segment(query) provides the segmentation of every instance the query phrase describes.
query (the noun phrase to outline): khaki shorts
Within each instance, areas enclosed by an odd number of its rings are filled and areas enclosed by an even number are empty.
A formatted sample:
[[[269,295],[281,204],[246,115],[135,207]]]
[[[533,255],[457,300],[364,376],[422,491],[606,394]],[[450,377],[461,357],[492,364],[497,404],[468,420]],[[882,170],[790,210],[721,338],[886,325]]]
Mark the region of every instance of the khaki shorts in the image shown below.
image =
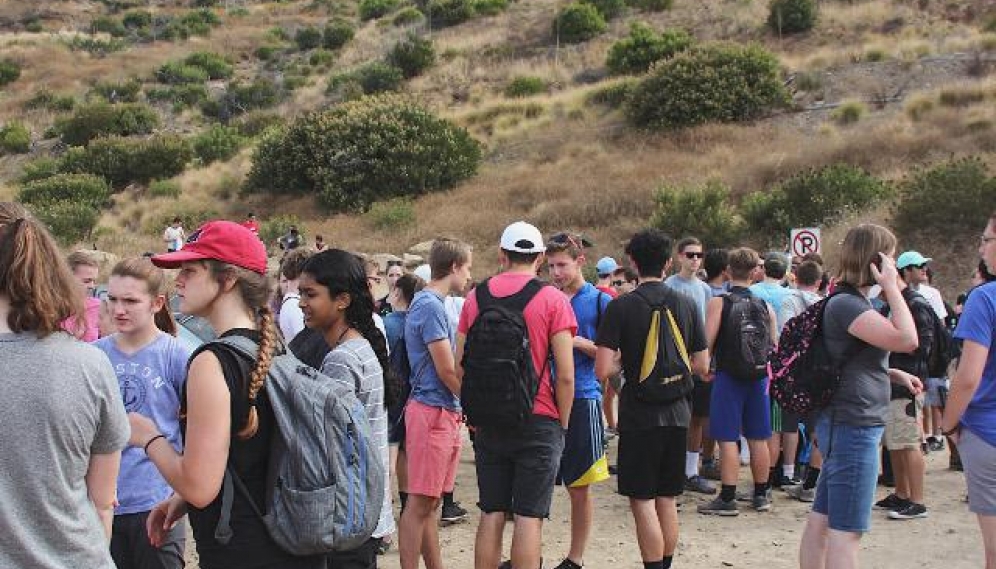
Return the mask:
[[[923,399],[921,395],[913,399],[895,399],[890,401],[883,438],[884,445],[889,451],[898,450],[919,449],[922,438],[919,419],[922,415]]]

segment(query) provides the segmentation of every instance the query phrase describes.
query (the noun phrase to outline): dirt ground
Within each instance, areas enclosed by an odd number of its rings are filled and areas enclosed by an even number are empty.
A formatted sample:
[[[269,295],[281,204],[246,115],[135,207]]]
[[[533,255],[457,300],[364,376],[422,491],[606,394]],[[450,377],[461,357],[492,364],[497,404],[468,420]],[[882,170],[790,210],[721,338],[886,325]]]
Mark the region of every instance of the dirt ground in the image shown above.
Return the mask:
[[[975,569],[984,566],[981,540],[975,517],[967,510],[963,474],[947,470],[948,455],[945,451],[932,453],[927,458],[927,501],[930,517],[923,520],[893,521],[876,511],[873,516],[872,531],[863,538],[860,557],[862,567],[877,569],[910,569],[914,568]],[[757,513],[745,508],[736,519],[698,515],[694,508],[707,497],[697,494],[686,494],[680,498],[680,539],[674,566],[678,568],[710,568],[785,569],[797,567],[797,549],[808,505],[797,502],[776,490],[772,512]],[[615,478],[594,486],[595,509],[594,528],[584,561],[586,567],[594,569],[637,569],[642,567],[627,501],[615,493]],[[476,489],[472,449],[466,441],[457,479],[456,497],[471,514],[467,521],[443,528],[440,532],[444,560],[448,569],[469,569],[473,567],[473,548],[478,512],[475,507]],[[544,527],[544,567],[550,568],[559,563],[569,546],[569,506],[566,491],[559,489],[555,494],[551,517]],[[381,568],[399,567],[397,548],[393,548],[378,561]],[[749,470],[741,468],[741,488],[749,487]],[[504,549],[507,554],[511,540],[512,524],[507,525]],[[610,461],[614,464],[616,441],[612,441],[609,448]],[[196,555],[191,552],[188,567],[197,568]],[[886,492],[882,487],[879,493],[883,497]]]

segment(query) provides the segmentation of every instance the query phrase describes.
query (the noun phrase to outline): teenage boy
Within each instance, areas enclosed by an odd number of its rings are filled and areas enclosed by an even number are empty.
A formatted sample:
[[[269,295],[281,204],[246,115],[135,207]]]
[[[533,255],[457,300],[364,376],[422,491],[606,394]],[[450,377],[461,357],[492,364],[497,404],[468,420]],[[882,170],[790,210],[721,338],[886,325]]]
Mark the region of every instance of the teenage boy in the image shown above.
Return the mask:
[[[604,429],[601,410],[601,389],[594,370],[595,345],[593,341],[599,324],[607,306],[612,298],[585,281],[582,271],[585,260],[582,241],[578,236],[562,233],[551,238],[546,247],[548,272],[553,284],[563,292],[569,300],[577,321],[577,334],[573,337],[574,357],[574,398],[557,481],[567,486],[571,509],[571,536],[569,554],[555,569],[580,569],[583,565],[583,557],[591,529],[594,509],[589,485],[609,479],[604,442]]]
[[[309,249],[299,248],[285,255],[280,265],[279,289],[282,294],[282,299],[278,316],[278,324],[285,342],[291,342],[304,328],[304,315],[300,307],[299,280],[304,264],[313,254]]]
[[[704,332],[697,309],[689,298],[664,285],[663,277],[670,264],[672,243],[670,238],[658,230],[649,229],[636,233],[625,248],[630,262],[640,275],[640,285],[632,292],[616,299],[608,306],[597,334],[595,368],[596,375],[603,381],[617,371],[617,350],[621,355],[621,365],[628,380],[621,390],[619,408],[618,492],[628,498],[635,524],[638,545],[645,569],[669,569],[676,548],[679,531],[676,500],[685,487],[684,462],[692,406],[685,397],[664,405],[645,402],[638,397],[634,378],[640,378],[647,334],[652,324],[653,306],[663,304],[674,318],[682,340],[691,356],[691,373],[705,376],[708,372],[709,362]],[[670,369],[681,368],[684,362],[666,362]],[[680,350],[662,350],[667,355]],[[664,333],[661,337],[672,338],[673,334]]]
[[[614,258],[606,256],[598,260],[596,264],[596,273],[598,280],[595,286],[599,290],[607,294],[612,298],[616,298],[617,292],[611,283],[613,278],[613,273],[620,268],[618,264]]]
[[[479,494],[479,506],[482,512],[475,542],[475,569],[494,569],[499,566],[506,513],[514,514],[514,527],[510,562],[503,566],[518,569],[537,569],[541,566],[542,522],[548,517],[556,477],[574,397],[573,339],[577,332],[577,324],[567,298],[553,287],[542,287],[524,307],[523,317],[527,327],[533,365],[539,376],[539,389],[534,401],[532,416],[520,427],[509,429],[480,426],[475,431],[476,466]],[[545,248],[542,235],[536,227],[520,221],[508,226],[501,235],[499,257],[502,273],[492,277],[468,295],[460,317],[457,340],[457,361],[462,361],[466,338],[479,312],[480,287],[486,286],[490,302],[501,304],[504,299],[515,296],[534,279],[543,262]],[[555,379],[551,379],[551,370],[555,371]],[[554,365],[548,365],[551,354]]]
[[[706,306],[712,295],[711,287],[697,277],[703,263],[704,253],[701,241],[695,237],[686,237],[679,241],[675,249],[675,256],[678,272],[666,279],[664,283],[671,288],[691,298],[704,328]],[[692,417],[688,432],[688,448],[685,459],[686,490],[707,494],[715,494],[716,486],[699,474],[699,460],[705,422],[708,422],[708,398],[700,397],[704,390],[700,387],[707,383],[697,375],[694,379],[697,390],[692,394]]]
[[[711,403],[712,381],[696,382],[693,394],[693,423],[697,418],[702,422],[701,455],[701,476],[707,479],[719,481],[720,475],[715,455],[716,443],[709,430],[709,410]],[[729,290],[729,273],[728,268],[729,250],[724,248],[715,248],[706,252],[703,263],[706,274],[706,284],[710,287],[711,298],[727,294]],[[714,372],[714,354],[710,354],[712,358],[710,366],[710,373]]]
[[[469,245],[453,239],[437,239],[431,246],[429,257],[431,280],[413,298],[405,325],[405,342],[411,368],[410,381],[412,391],[405,412],[408,489],[408,499],[402,513],[399,528],[399,548],[401,569],[418,569],[420,556],[424,561],[426,569],[441,569],[443,565],[439,546],[437,513],[444,491],[453,488],[461,447],[461,410],[458,398],[460,387],[453,351],[455,332],[449,324],[443,300],[453,291],[462,290],[470,278],[472,255]]]
[[[706,331],[709,347],[716,352],[716,369],[711,397],[710,430],[720,449],[721,492],[713,501],[698,507],[699,514],[734,516],[740,514],[736,499],[736,486],[739,468],[737,443],[742,433],[747,440],[750,452],[750,463],[754,484],[752,505],[756,511],[770,511],[769,462],[767,442],[771,437],[769,398],[766,378],[749,378],[736,377],[729,371],[738,367],[736,358],[741,357],[735,344],[740,324],[732,320],[732,302],[761,303],[744,311],[753,315],[755,309],[766,311],[771,342],[776,342],[776,315],[769,305],[754,297],[748,287],[760,261],[758,254],[749,248],[736,248],[729,254],[730,294],[711,299],[707,308]]]

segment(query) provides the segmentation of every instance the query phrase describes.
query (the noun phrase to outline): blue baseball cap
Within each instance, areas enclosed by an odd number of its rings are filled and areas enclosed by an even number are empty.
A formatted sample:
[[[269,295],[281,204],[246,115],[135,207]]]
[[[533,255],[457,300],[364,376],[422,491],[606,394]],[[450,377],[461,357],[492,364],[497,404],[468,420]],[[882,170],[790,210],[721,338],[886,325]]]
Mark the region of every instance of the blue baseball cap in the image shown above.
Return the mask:
[[[601,278],[612,274],[619,266],[615,259],[611,257],[603,257],[597,261],[596,268],[596,272]]]
[[[917,266],[929,263],[933,259],[922,256],[918,251],[906,251],[899,256],[896,262],[897,269],[901,270],[911,266]]]

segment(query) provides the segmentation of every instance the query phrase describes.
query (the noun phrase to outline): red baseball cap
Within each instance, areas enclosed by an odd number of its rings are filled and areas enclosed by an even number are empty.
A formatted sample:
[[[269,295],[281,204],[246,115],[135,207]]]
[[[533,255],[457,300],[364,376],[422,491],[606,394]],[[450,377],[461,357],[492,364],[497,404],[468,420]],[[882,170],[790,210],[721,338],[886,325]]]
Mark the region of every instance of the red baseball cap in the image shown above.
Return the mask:
[[[177,268],[184,262],[203,260],[215,260],[244,268],[265,275],[267,268],[267,255],[264,244],[252,231],[240,224],[228,221],[218,220],[208,222],[189,235],[182,249],[178,251],[152,256],[151,261],[157,266],[163,268]]]

